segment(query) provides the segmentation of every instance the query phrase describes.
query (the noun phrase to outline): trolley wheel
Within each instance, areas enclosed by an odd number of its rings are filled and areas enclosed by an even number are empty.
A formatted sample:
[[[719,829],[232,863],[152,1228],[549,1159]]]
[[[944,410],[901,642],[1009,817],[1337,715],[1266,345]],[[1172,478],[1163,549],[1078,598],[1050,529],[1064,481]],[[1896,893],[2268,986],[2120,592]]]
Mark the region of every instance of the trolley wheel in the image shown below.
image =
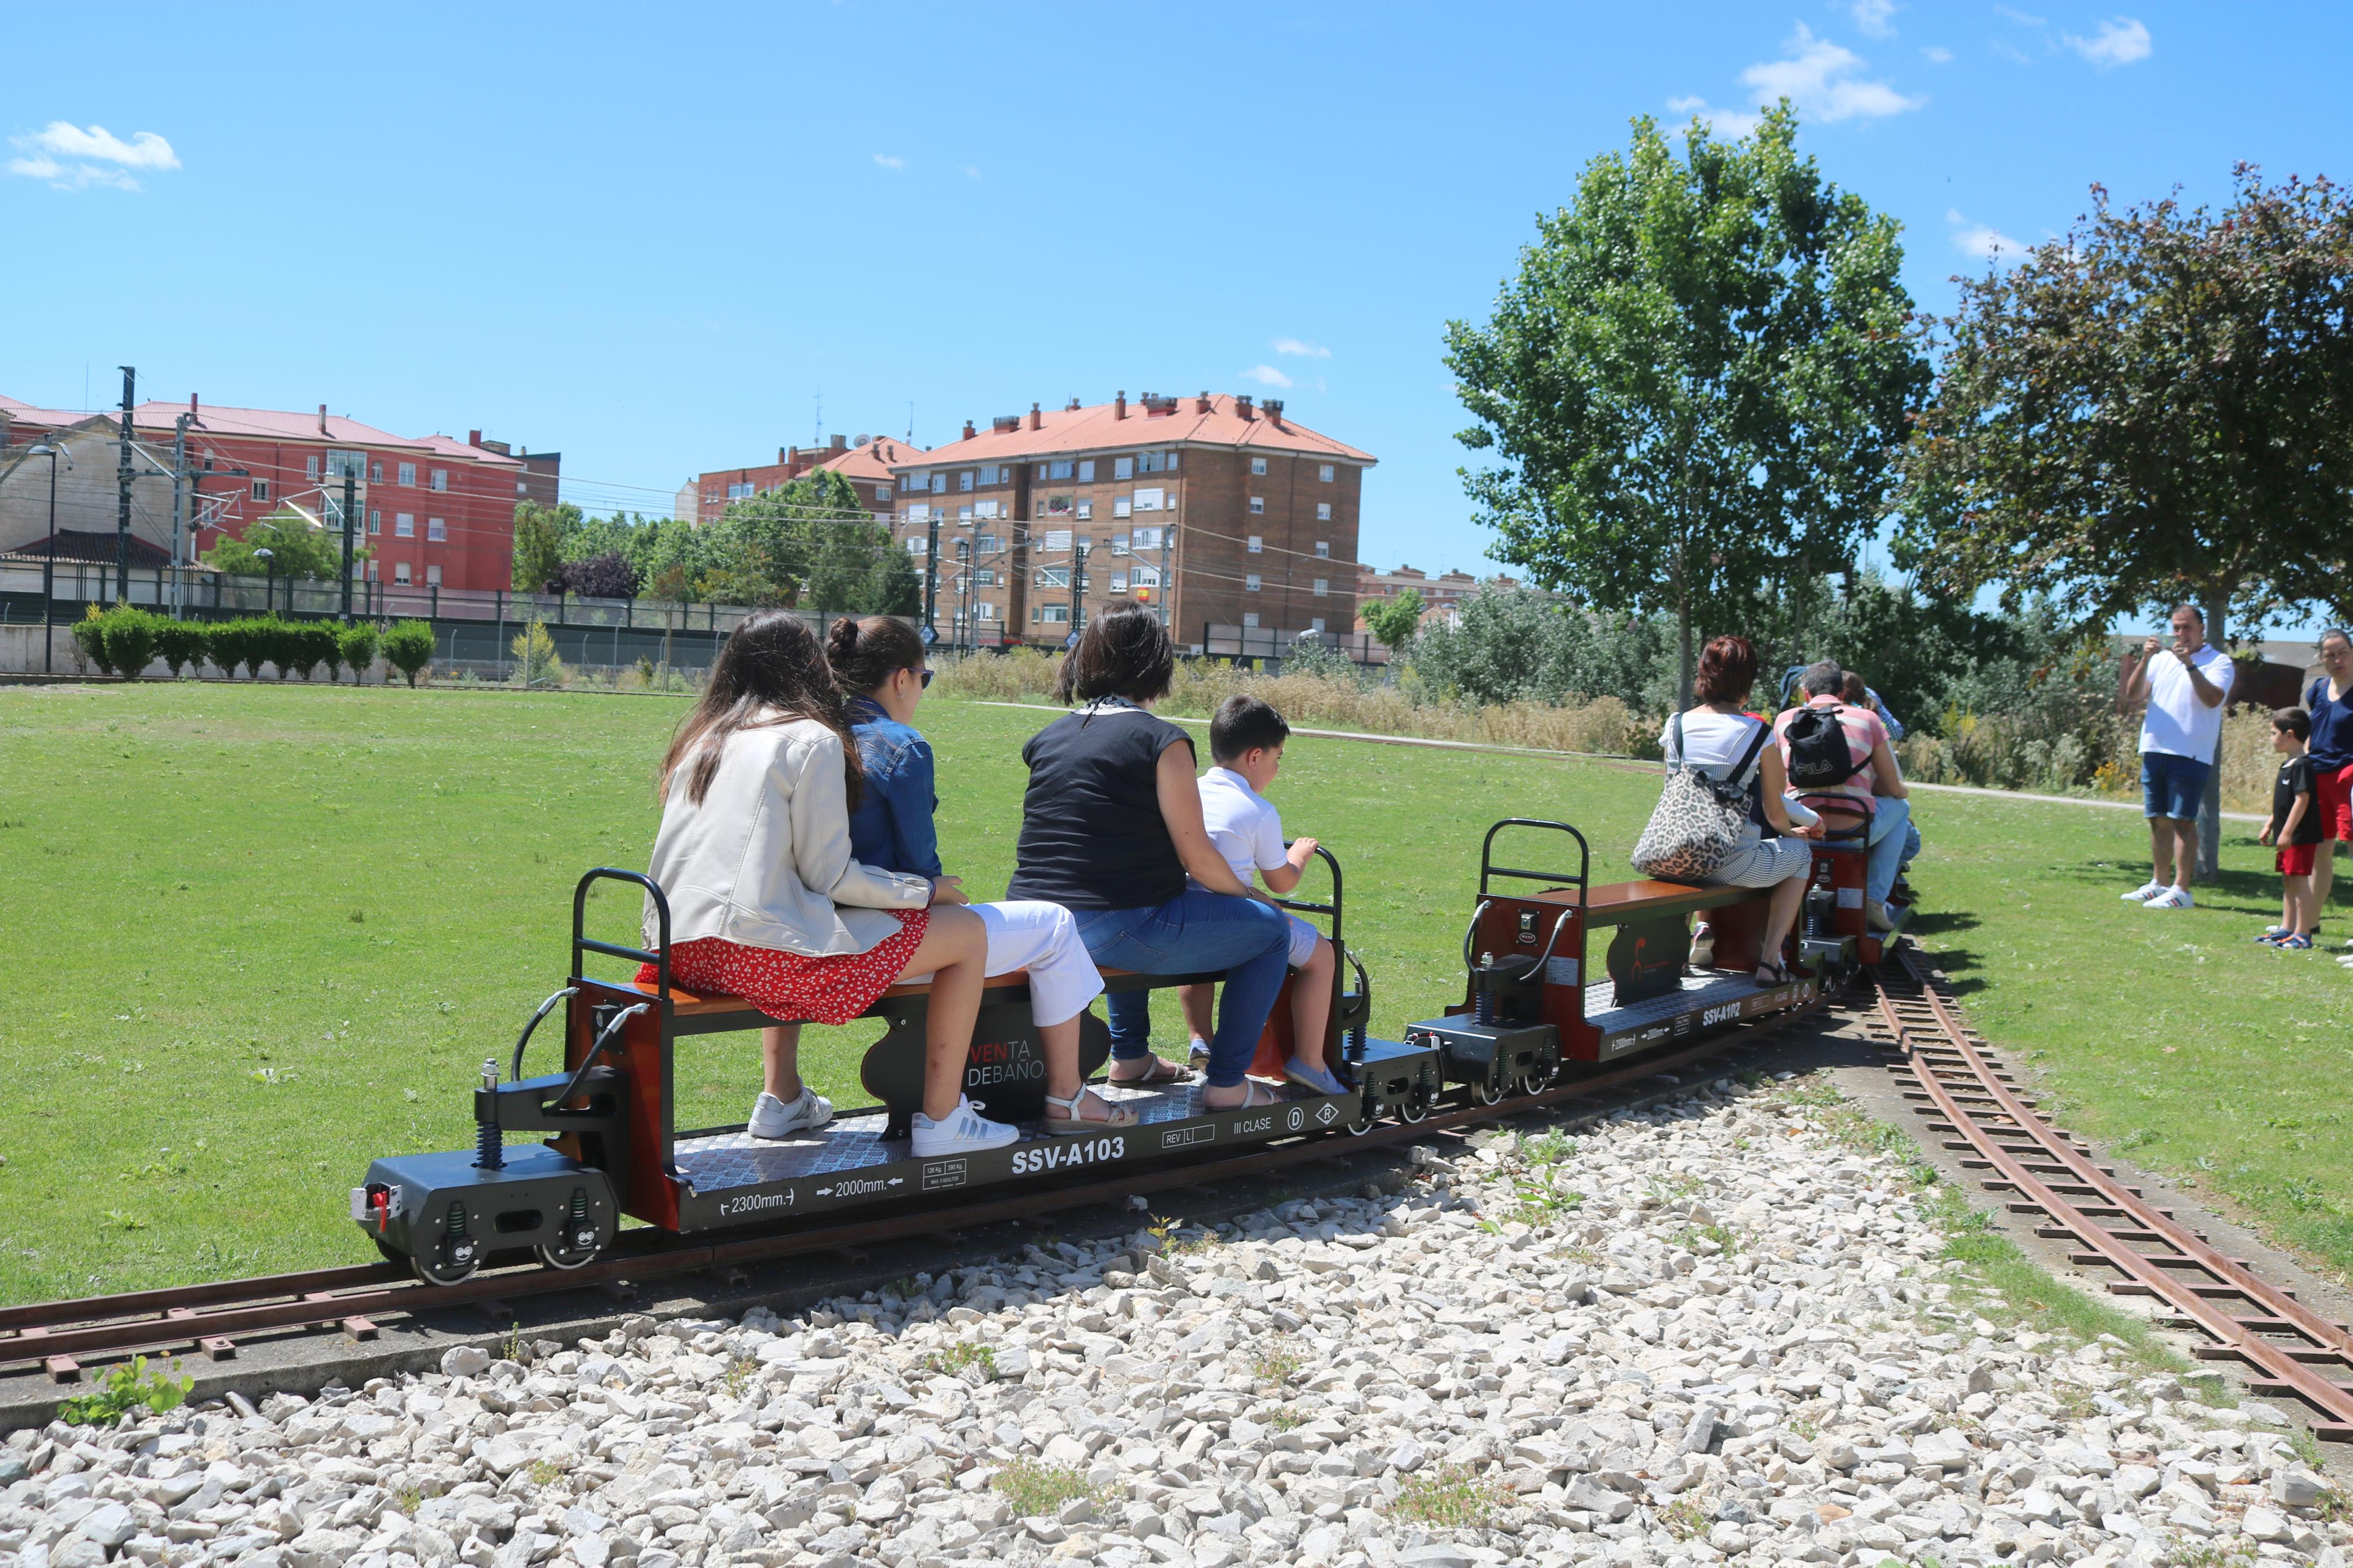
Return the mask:
[[[1345,1125],[1345,1130],[1350,1136],[1363,1136],[1376,1125],[1378,1120],[1377,1110],[1369,1098],[1360,1099],[1356,1116]]]
[[[426,1284],[433,1286],[454,1286],[470,1278],[477,1271],[478,1264],[470,1264],[461,1268],[447,1268],[429,1264],[422,1257],[413,1257],[407,1260],[417,1278]]]
[[[1540,1093],[1549,1087],[1552,1076],[1540,1068],[1532,1068],[1520,1079],[1518,1088],[1520,1095],[1532,1097]]]
[[[396,1248],[389,1242],[380,1236],[370,1237],[383,1258],[386,1261],[405,1268],[408,1268],[411,1262],[409,1255]]]
[[[567,1271],[582,1268],[597,1259],[601,1249],[580,1253],[542,1244],[534,1247],[534,1254],[542,1263],[552,1268]]]
[[[1500,1102],[1504,1094],[1504,1088],[1498,1079],[1492,1076],[1473,1080],[1469,1084],[1470,1097],[1473,1103],[1483,1106],[1491,1106]]]
[[[1400,1121],[1408,1125],[1418,1124],[1427,1118],[1432,1108],[1432,1098],[1419,1088],[1398,1106],[1398,1115]]]

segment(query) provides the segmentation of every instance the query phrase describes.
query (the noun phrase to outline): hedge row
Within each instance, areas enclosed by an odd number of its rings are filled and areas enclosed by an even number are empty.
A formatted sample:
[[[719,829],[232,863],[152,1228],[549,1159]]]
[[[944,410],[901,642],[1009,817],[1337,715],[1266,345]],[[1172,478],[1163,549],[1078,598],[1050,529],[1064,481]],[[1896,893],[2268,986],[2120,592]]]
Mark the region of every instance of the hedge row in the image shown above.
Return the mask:
[[[264,663],[276,667],[281,679],[293,673],[309,681],[322,665],[333,682],[347,665],[357,681],[380,654],[414,686],[434,654],[431,626],[421,621],[403,621],[383,630],[368,623],[343,626],[322,621],[286,621],[273,615],[212,623],[177,619],[120,604],[102,611],[93,604],[71,632],[83,655],[104,673],[136,679],[153,660],[162,658],[175,678],[208,660],[232,679],[241,668],[257,679]]]

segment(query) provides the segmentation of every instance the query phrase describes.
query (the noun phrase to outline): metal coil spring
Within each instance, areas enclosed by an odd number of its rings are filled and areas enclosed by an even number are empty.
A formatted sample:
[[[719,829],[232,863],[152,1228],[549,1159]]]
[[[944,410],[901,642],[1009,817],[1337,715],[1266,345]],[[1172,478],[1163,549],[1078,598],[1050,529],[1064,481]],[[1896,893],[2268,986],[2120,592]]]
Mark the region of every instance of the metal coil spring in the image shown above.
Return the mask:
[[[498,1170],[503,1167],[502,1139],[501,1129],[496,1123],[478,1123],[476,1167],[483,1169]]]

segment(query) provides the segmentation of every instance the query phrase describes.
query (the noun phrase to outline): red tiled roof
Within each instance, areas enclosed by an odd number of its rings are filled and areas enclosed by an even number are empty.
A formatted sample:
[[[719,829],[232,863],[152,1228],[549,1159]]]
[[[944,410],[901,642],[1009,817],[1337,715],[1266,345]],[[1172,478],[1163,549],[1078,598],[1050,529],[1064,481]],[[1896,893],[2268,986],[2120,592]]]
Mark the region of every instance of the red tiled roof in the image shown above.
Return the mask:
[[[55,428],[62,428],[80,421],[90,416],[70,411],[40,407],[4,395],[0,395],[0,414],[5,414],[14,423]]]
[[[327,415],[322,422],[316,411],[294,412],[244,408],[199,403],[194,433],[360,447],[423,447],[426,442],[402,437],[343,416]],[[137,426],[145,430],[170,430],[177,416],[189,411],[185,403],[155,400],[137,405],[132,416]]]
[[[817,467],[836,471],[853,480],[891,483],[892,466],[919,463],[926,455],[922,447],[888,437],[873,438],[861,447],[852,447],[826,459]]]
[[[522,468],[525,467],[520,458],[502,454],[479,447],[438,433],[417,438],[412,444],[425,447],[438,455],[467,459],[489,465]]]
[[[1208,413],[1197,412],[1198,400],[1189,395],[1176,399],[1175,413],[1152,416],[1141,400],[1128,401],[1124,418],[1117,416],[1113,404],[1039,411],[1039,428],[1030,429],[1026,414],[1018,428],[1005,432],[984,430],[896,465],[909,468],[1200,443],[1323,456],[1370,466],[1377,458],[1285,417],[1278,426],[1261,409],[1253,418],[1244,419],[1233,395],[1215,395]]]

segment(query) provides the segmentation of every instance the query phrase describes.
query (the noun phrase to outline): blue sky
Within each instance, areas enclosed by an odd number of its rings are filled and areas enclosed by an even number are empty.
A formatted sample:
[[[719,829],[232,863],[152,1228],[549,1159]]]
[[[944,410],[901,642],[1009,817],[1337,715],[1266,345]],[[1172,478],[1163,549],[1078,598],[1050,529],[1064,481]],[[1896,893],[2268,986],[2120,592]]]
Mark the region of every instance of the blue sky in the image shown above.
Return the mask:
[[[117,363],[138,364],[144,395],[341,412],[404,434],[471,429],[562,452],[575,500],[654,510],[688,474],[766,455],[824,432],[906,434],[927,444],[1029,403],[1207,388],[1284,396],[1294,417],[1372,452],[1361,553],[1375,563],[1489,570],[1458,480],[1460,411],[1440,357],[1446,319],[1482,316],[1538,213],[1563,203],[1589,156],[1624,142],[1630,115],[1739,117],[1765,95],[1789,93],[1827,174],[1904,221],[1914,297],[1935,309],[2004,237],[2029,243],[2066,227],[2097,180],[2120,197],[2224,198],[2234,159],[2285,174],[2353,175],[2343,102],[2353,26],[2333,5],[1898,5],[1874,0],[1767,5],[903,6],[850,2],[823,6],[19,7],[0,131],[0,285],[14,308],[0,344],[0,392],[57,406],[113,400]]]

